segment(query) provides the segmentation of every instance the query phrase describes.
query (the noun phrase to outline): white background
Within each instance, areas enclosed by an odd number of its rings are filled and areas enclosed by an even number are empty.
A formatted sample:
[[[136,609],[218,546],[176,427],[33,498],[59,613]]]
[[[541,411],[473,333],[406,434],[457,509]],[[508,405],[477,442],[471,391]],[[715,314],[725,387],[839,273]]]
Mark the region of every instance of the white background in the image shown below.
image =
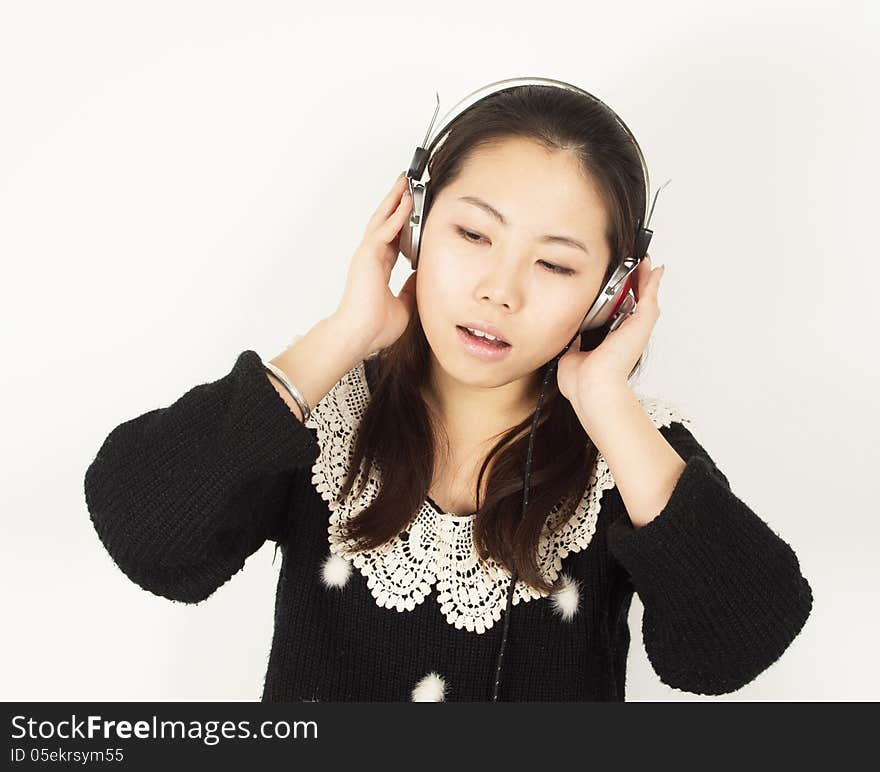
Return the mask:
[[[107,434],[117,423],[171,402],[195,384],[223,377],[244,348],[270,357],[338,305],[349,260],[369,217],[423,137],[439,90],[442,112],[473,89],[501,78],[532,75],[572,81],[608,102],[632,128],[648,160],[653,189],[672,177],[653,214],[652,262],[668,266],[660,293],[661,313],[638,390],[673,400],[693,416],[700,439],[745,502],[794,548],[815,595],[814,613],[783,657],[739,692],[709,699],[668,688],[654,674],[642,648],[640,600],[632,601],[628,700],[865,700],[878,698],[877,435],[877,152],[876,55],[867,3],[699,2],[364,4],[326,15],[283,2],[152,2],[4,2],[0,9],[0,244],[3,272],[2,468],[5,517],[2,544],[4,649],[0,672],[3,700],[259,699],[271,638],[277,563],[269,542],[218,592],[196,607],[170,602],[138,588],[117,569],[99,541],[85,506],[82,476]],[[410,271],[400,259],[390,283],[396,292]]]

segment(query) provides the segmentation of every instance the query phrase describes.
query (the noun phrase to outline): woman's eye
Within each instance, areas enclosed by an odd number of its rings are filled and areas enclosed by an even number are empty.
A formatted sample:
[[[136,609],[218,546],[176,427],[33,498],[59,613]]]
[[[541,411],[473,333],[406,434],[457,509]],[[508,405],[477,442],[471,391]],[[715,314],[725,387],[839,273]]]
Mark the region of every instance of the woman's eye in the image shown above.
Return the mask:
[[[547,270],[562,275],[571,275],[576,272],[572,269],[564,268],[564,267],[553,264],[543,260],[538,262],[540,262],[547,267]]]
[[[479,241],[482,237],[481,235],[473,232],[468,231],[462,228],[457,226],[457,231],[467,240],[475,243]]]
[[[567,276],[575,274],[574,270],[550,263],[544,260],[539,261],[549,272]],[[483,237],[477,233],[469,231],[457,225],[456,230],[464,239],[470,243],[478,243]]]

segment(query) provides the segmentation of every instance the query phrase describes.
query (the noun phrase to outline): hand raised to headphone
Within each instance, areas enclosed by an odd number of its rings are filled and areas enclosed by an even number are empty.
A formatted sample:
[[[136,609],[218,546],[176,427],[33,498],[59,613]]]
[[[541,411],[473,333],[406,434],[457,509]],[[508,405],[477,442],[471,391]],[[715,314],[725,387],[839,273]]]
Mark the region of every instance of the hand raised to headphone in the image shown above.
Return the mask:
[[[405,173],[402,171],[368,222],[362,240],[350,261],[343,295],[333,316],[339,319],[356,348],[362,351],[364,359],[380,349],[388,347],[400,337],[406,328],[416,305],[416,271],[411,272],[396,297],[389,286],[390,277],[400,253],[400,234],[413,206]]]
[[[579,351],[579,335],[557,362],[557,380],[560,392],[572,403],[576,410],[588,404],[590,390],[610,383],[626,385],[630,373],[645,350],[660,314],[658,291],[665,265],[652,269],[650,257],[646,254],[635,270],[636,280],[633,289],[636,301],[636,308],[616,329],[606,335],[601,344],[591,351]]]

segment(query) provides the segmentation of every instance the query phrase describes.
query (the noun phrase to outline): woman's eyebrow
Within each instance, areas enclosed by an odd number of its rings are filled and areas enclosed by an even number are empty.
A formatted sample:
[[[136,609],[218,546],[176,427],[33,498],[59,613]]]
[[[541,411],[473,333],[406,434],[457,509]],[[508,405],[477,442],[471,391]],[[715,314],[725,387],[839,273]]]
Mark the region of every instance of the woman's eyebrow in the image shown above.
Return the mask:
[[[480,208],[492,216],[503,225],[507,224],[506,218],[496,209],[480,197],[467,195],[459,197],[459,200],[469,203]],[[544,242],[558,243],[579,249],[590,255],[589,251],[585,245],[580,241],[567,236],[546,234],[539,239]]]

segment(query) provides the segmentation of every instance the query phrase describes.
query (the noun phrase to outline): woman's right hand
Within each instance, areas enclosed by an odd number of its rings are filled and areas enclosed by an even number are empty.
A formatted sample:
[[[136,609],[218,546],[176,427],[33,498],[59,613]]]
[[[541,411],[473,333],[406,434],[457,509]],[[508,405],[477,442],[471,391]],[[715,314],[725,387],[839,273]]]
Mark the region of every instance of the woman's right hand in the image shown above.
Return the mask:
[[[407,279],[397,296],[392,293],[388,285],[390,277],[400,251],[400,232],[410,214],[412,201],[406,176],[402,172],[368,222],[363,237],[350,262],[344,293],[334,316],[340,321],[347,332],[362,343],[365,358],[395,342],[405,330],[415,306],[415,270]]]

